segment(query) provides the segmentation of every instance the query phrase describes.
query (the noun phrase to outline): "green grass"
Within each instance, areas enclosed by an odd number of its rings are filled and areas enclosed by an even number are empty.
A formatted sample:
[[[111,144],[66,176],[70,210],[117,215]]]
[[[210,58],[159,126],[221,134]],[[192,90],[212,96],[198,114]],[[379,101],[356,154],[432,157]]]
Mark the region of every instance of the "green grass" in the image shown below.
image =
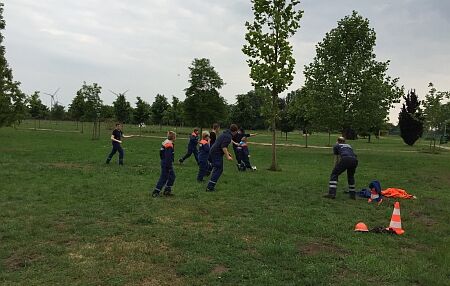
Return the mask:
[[[278,147],[278,159],[283,172],[271,172],[264,169],[270,165],[270,147],[251,145],[252,163],[259,168],[256,172],[238,173],[232,162],[227,162],[216,193],[204,193],[205,186],[195,182],[197,169],[192,157],[182,166],[176,165],[175,198],[149,198],[159,176],[158,150],[162,139],[148,137],[128,139],[124,142],[125,166],[105,165],[104,160],[110,150],[109,131],[102,129],[102,140],[90,141],[89,134],[37,131],[21,129],[0,128],[1,143],[0,148],[0,285],[393,285],[447,285],[450,278],[450,224],[449,220],[450,184],[450,153],[429,154],[420,151],[426,147],[426,141],[413,148],[404,145],[399,138],[382,138],[371,143],[361,140],[352,142],[360,162],[356,175],[357,188],[365,187],[373,178],[379,179],[384,187],[400,187],[417,196],[418,200],[401,200],[402,225],[406,232],[403,236],[352,232],[354,225],[362,220],[370,227],[389,225],[394,200],[385,200],[381,206],[368,204],[365,199],[350,201],[340,190],[336,200],[330,201],[320,197],[326,192],[333,159],[329,149],[290,147]],[[328,135],[316,134],[310,137],[310,145],[325,146],[328,142]],[[176,158],[185,152],[187,140],[181,138],[176,144]],[[301,135],[293,134],[288,137],[289,144],[303,144]],[[271,141],[267,133],[263,133],[251,140],[262,143]],[[339,190],[345,189],[345,175],[341,175]],[[146,135],[160,136],[165,133],[155,129]],[[73,126],[60,123],[61,130],[74,130]],[[127,127],[131,133],[136,133],[134,127]]]

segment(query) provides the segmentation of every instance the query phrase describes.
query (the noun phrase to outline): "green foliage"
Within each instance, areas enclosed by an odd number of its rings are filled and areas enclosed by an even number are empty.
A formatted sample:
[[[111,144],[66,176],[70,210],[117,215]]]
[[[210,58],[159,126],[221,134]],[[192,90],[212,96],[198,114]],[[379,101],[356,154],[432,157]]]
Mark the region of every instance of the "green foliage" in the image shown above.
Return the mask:
[[[117,121],[123,123],[129,123],[132,115],[132,109],[130,103],[126,100],[125,93],[119,93],[117,96],[116,100],[113,102],[115,117]]]
[[[226,117],[226,104],[225,99],[221,97],[218,90],[221,89],[224,84],[223,80],[211,64],[209,59],[204,58],[198,59],[197,58],[193,60],[192,64],[189,68],[190,72],[189,87],[185,89],[186,97],[184,104],[184,113],[186,121],[192,125],[203,127],[209,127],[215,122],[222,122]]]
[[[9,126],[16,122],[20,122],[25,116],[27,110],[26,105],[26,96],[20,89],[20,82],[14,81],[13,78],[12,71],[7,62],[5,55],[6,51],[3,45],[4,36],[2,32],[5,28],[5,22],[3,18],[3,8],[4,4],[0,2],[0,127],[5,126]]]
[[[401,111],[399,115],[399,120],[400,134],[404,142],[408,145],[412,146],[423,135],[424,125],[424,117],[422,111],[420,107],[420,102],[415,92],[415,90],[411,90],[406,97],[404,97],[405,102],[402,107]]]
[[[277,170],[275,142],[275,133],[278,107],[278,95],[290,86],[294,77],[295,60],[292,54],[292,47],[289,42],[289,38],[294,35],[300,26],[299,22],[304,11],[296,10],[296,6],[301,2],[294,0],[252,0],[254,18],[253,22],[246,22],[247,32],[245,36],[247,43],[243,47],[242,52],[250,58],[247,61],[250,68],[250,76],[255,87],[270,90],[272,98],[270,108],[270,114],[271,126],[273,134],[272,147],[272,170]]]
[[[307,112],[316,125],[328,130],[350,128],[361,132],[378,130],[387,119],[388,114],[394,103],[398,103],[403,93],[403,88],[397,87],[398,78],[393,79],[386,74],[390,61],[382,62],[376,61],[374,51],[376,36],[374,29],[369,27],[369,20],[362,17],[354,10],[351,16],[347,16],[339,21],[337,27],[328,32],[323,40],[316,47],[316,56],[311,64],[305,67],[305,86],[307,94],[310,99],[307,102]]]
[[[236,123],[241,127],[245,129],[254,130],[261,129],[265,129],[267,124],[263,116],[263,109],[267,101],[268,96],[270,99],[270,92],[267,97],[267,92],[260,89],[250,91],[245,94],[241,94],[236,96],[236,103],[231,106],[230,113],[230,121]]]
[[[158,125],[162,125],[163,123],[164,116],[167,110],[169,109],[170,105],[168,102],[167,98],[163,95],[157,94],[155,98],[155,100],[151,106],[151,118],[153,123]]]
[[[133,116],[133,123],[135,124],[148,123],[149,119],[150,119],[151,113],[150,105],[139,97],[137,97],[136,108],[134,109]]]
[[[100,98],[101,91],[101,87],[96,82],[91,85],[87,85],[84,81],[82,87],[77,93],[78,99],[80,101],[84,100],[84,104],[80,105],[83,108],[82,119],[86,121],[95,121],[99,118],[102,105],[102,101]]]
[[[445,92],[439,91],[434,87],[433,83],[429,83],[429,92],[426,96],[425,102],[423,101],[425,121],[427,126],[433,130],[439,130],[443,128],[446,122],[450,120],[450,113],[448,107],[449,103],[444,104],[443,100],[450,97],[450,92]]]
[[[167,123],[174,126],[178,126],[182,125],[184,117],[184,109],[183,105],[184,103],[180,101],[177,97],[173,96],[172,100],[172,104],[168,110],[166,111],[167,113]]]
[[[48,107],[43,104],[40,98],[40,93],[39,91],[35,91],[30,97],[28,101],[28,111],[32,118],[37,119],[42,119],[46,118],[49,112]]]
[[[86,103],[85,100],[85,93],[87,92],[85,88],[83,88],[78,91],[77,92],[76,96],[73,98],[72,102],[69,106],[69,107],[68,111],[72,119],[78,121],[82,120],[85,114]]]
[[[52,108],[51,111],[50,115],[53,120],[64,120],[66,116],[65,107],[59,104],[60,103],[55,103]]]

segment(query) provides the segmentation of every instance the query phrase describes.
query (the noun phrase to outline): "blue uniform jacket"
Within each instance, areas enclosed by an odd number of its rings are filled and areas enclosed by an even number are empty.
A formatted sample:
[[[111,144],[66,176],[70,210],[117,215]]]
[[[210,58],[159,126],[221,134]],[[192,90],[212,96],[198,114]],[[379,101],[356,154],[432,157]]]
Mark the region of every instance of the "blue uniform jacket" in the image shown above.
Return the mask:
[[[207,161],[209,156],[210,146],[210,144],[205,140],[201,140],[199,143],[199,153],[198,157],[199,161]]]
[[[161,166],[166,168],[168,169],[172,167],[173,166],[174,158],[174,145],[172,141],[167,139],[163,142],[161,147],[160,152]]]
[[[188,149],[188,150],[192,150],[196,149],[196,148],[198,144],[198,135],[196,133],[192,133],[189,138]]]

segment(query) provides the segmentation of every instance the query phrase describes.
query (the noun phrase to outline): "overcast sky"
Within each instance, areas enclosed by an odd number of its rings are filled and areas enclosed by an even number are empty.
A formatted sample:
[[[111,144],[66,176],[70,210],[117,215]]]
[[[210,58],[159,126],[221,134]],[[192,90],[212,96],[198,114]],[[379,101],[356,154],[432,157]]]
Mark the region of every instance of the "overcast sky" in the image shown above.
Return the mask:
[[[13,71],[14,79],[22,82],[22,90],[28,94],[36,90],[50,93],[61,87],[58,100],[67,107],[84,80],[88,83],[97,82],[103,87],[102,98],[106,104],[111,104],[116,97],[107,90],[119,92],[129,90],[127,97],[134,107],[136,95],[151,103],[157,93],[164,94],[171,100],[172,95],[184,99],[184,90],[188,85],[189,67],[194,58],[208,58],[226,83],[220,93],[230,103],[235,103],[235,95],[248,92],[252,88],[246,58],[241,51],[244,42],[245,22],[252,19],[251,0],[135,0],[131,1],[107,0],[7,0],[4,9],[4,17],[6,21],[5,42],[7,59]],[[303,0],[300,5],[304,13],[299,31],[291,40],[297,64],[295,81],[289,90],[300,88],[304,81],[303,68],[315,57],[315,45],[324,38],[325,34],[337,25],[337,21],[355,10],[368,19],[377,34],[376,54],[379,61],[391,60],[389,75],[400,78],[400,83],[407,89],[415,88],[422,98],[427,91],[427,84],[432,81],[438,90],[450,90],[450,0],[338,0]],[[398,108],[391,112],[391,121],[397,121]],[[43,94],[43,102],[49,106],[50,99]]]

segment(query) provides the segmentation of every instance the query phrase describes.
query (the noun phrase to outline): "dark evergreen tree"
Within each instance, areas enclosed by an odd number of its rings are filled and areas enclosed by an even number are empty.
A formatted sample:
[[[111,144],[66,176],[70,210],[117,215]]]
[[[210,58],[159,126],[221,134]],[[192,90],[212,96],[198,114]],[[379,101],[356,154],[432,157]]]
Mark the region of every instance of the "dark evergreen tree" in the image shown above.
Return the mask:
[[[424,128],[424,117],[422,111],[420,107],[420,102],[415,92],[415,90],[411,90],[404,98],[405,102],[399,115],[399,120],[400,134],[403,140],[406,144],[411,146],[422,136]]]

